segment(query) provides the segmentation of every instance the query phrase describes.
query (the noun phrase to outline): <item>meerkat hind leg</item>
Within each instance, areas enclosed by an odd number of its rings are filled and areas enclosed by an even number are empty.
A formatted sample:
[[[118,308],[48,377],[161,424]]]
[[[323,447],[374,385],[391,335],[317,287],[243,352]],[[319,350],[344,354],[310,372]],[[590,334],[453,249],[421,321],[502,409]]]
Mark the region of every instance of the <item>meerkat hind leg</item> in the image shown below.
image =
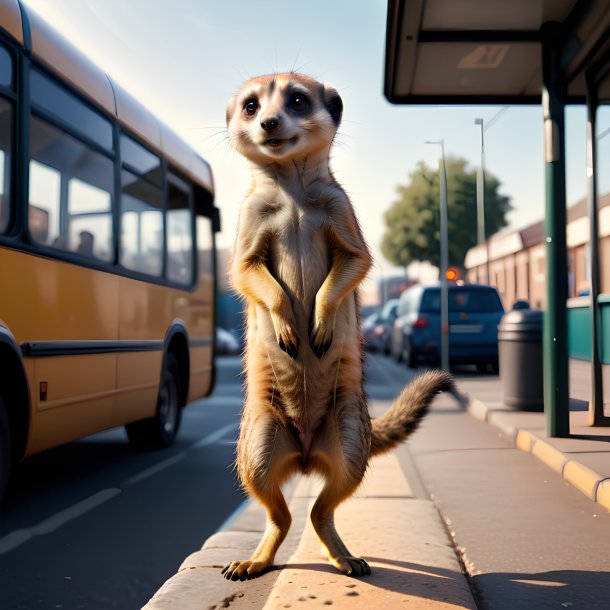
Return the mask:
[[[365,560],[351,554],[337,532],[334,522],[334,513],[337,506],[352,495],[359,486],[366,468],[366,459],[362,449],[363,421],[351,409],[344,411],[337,427],[333,425],[326,428],[321,435],[321,441],[318,446],[318,455],[326,454],[319,462],[325,465],[319,470],[326,478],[326,482],[312,509],[311,518],[315,530],[322,544],[322,550],[332,565],[342,572],[352,576],[364,576],[371,573],[371,569]]]
[[[365,559],[352,555],[344,544],[335,527],[334,520],[334,511],[337,505],[352,494],[357,487],[358,483],[348,488],[338,488],[337,481],[330,480],[325,486],[313,507],[311,517],[314,528],[321,542],[322,551],[334,567],[350,576],[365,576],[371,574],[371,569]]]
[[[239,442],[243,444],[238,462],[238,470],[243,484],[249,495],[257,499],[264,506],[267,516],[267,525],[261,541],[252,556],[247,560],[233,561],[223,569],[222,573],[227,580],[246,580],[261,575],[272,565],[277,551],[289,531],[292,519],[280,485],[295,471],[298,455],[294,441],[289,432],[270,417],[263,416],[258,418],[247,438]]]
[[[288,507],[280,490],[277,490],[276,497],[265,506],[267,513],[267,526],[262,539],[253,555],[247,560],[239,560],[231,562],[221,572],[227,580],[242,581],[260,576],[272,566],[277,551],[287,534],[291,523],[291,517]]]

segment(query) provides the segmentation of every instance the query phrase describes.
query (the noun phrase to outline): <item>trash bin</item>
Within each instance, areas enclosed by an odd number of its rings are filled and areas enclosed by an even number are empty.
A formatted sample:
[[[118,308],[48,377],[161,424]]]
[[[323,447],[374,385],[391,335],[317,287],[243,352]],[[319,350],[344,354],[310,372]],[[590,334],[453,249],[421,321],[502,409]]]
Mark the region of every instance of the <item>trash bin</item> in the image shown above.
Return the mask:
[[[543,392],[543,358],[542,354],[543,310],[520,309],[511,311],[502,317],[498,328],[499,368],[501,381],[503,389],[504,404],[527,410],[542,410],[544,405]]]

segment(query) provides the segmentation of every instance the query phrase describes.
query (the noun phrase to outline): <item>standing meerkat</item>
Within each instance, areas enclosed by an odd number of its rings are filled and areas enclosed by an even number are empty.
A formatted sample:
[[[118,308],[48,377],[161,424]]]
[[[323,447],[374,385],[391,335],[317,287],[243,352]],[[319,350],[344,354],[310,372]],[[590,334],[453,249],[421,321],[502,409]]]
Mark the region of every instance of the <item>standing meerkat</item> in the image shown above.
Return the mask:
[[[453,387],[452,377],[440,371],[425,373],[411,382],[383,416],[370,420],[363,384],[363,345],[359,321],[357,288],[368,272],[372,261],[350,201],[329,170],[329,151],[342,117],[342,101],[335,88],[294,72],[251,78],[227,105],[227,121],[230,144],[249,160],[254,184],[241,209],[231,272],[233,283],[245,300],[247,325],[245,362],[246,394],[237,449],[237,471],[247,493],[261,502],[267,513],[267,530],[251,558],[232,562],[222,570],[226,579],[243,580],[259,575],[270,566],[291,525],[291,516],[280,486],[294,473],[318,472],[326,482],[312,509],[311,520],[331,564],[348,575],[361,576],[371,573],[366,561],[351,554],[335,530],[334,511],[361,483],[371,456],[385,452],[404,440],[417,426],[434,396]]]

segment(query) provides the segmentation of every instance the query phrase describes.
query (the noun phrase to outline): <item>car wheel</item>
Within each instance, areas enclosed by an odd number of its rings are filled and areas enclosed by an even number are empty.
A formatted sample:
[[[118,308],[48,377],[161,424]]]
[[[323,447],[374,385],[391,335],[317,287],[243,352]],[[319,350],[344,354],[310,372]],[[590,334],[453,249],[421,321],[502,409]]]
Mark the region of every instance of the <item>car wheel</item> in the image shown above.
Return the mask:
[[[417,367],[418,359],[417,353],[413,349],[409,341],[409,349],[406,349],[404,359],[408,367],[414,369]]]
[[[10,424],[7,411],[0,393],[0,504],[4,495],[8,482],[12,467],[12,446]]]
[[[154,417],[129,424],[126,427],[128,438],[131,445],[139,449],[161,449],[169,446],[174,442],[180,426],[182,410],[181,400],[179,366],[176,358],[173,354],[168,352],[165,357],[161,375],[156,413]]]
[[[484,362],[478,362],[480,363],[476,363],[476,368],[478,373],[483,374],[487,372],[488,363]]]
[[[400,347],[397,349],[392,349],[392,354],[396,362],[399,363],[402,361],[402,351]]]

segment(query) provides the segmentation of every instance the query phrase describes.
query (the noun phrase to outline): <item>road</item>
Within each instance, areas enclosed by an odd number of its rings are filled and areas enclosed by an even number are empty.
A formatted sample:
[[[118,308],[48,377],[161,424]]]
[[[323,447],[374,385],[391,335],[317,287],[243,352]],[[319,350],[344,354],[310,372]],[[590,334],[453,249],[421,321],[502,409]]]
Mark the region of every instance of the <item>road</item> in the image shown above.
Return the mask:
[[[244,501],[231,468],[241,405],[240,358],[219,358],[219,380],[212,397],[185,408],[180,434],[174,446],[159,452],[136,452],[129,447],[123,428],[108,431],[31,458],[19,467],[0,515],[0,608],[4,610],[41,608],[126,609],[140,608],[175,570],[186,556],[200,547]]]

